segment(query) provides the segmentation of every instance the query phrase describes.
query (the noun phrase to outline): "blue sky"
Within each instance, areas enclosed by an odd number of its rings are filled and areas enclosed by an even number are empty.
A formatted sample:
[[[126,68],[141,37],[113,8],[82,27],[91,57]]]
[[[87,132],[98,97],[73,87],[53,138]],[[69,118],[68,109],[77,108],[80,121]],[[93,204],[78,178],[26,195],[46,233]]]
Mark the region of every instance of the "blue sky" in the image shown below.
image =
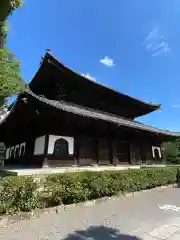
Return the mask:
[[[30,81],[37,70],[39,66],[41,56],[43,56],[46,48],[50,48],[53,54],[63,63],[74,70],[82,74],[92,77],[97,81],[117,89],[122,92],[146,101],[162,104],[162,109],[140,118],[144,123],[174,131],[180,131],[180,39],[180,2],[177,0],[172,1],[166,0],[153,0],[149,1],[139,0],[134,1],[132,0],[93,0],[89,1],[79,0],[74,1],[72,0],[25,0],[23,7],[15,12],[9,19],[10,30],[8,36],[8,46],[12,52],[14,52],[21,63],[21,72],[26,82]]]

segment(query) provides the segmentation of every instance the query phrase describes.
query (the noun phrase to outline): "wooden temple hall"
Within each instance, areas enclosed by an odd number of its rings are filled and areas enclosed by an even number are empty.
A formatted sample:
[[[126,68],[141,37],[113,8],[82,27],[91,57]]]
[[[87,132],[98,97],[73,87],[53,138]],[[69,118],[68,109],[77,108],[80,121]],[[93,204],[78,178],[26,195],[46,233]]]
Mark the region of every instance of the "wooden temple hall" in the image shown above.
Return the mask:
[[[42,59],[40,67],[24,92],[20,93],[15,101],[10,107],[4,118],[0,120],[0,141],[5,143],[6,148],[4,165],[16,165],[40,167],[47,166],[55,167],[66,166],[80,166],[101,165],[154,164],[163,162],[162,142],[177,138],[179,134],[151,127],[138,122],[134,118],[147,114],[160,108],[160,105],[144,102],[116,91],[86,78],[81,75],[74,72],[66,67],[53,57],[48,51]]]

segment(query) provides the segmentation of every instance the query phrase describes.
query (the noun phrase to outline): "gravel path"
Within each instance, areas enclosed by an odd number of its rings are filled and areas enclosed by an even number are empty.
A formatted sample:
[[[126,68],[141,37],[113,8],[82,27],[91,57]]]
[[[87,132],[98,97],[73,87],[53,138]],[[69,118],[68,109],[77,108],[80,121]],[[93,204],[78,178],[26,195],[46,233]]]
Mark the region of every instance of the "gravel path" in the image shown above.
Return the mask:
[[[180,189],[176,188],[166,188],[158,191],[146,192],[127,198],[112,200],[96,205],[87,207],[73,207],[59,214],[50,214],[42,215],[39,219],[31,220],[23,220],[0,229],[0,239],[11,240],[90,240],[110,240],[115,238],[118,240],[140,240],[169,239],[167,240],[176,239],[180,240],[180,208],[171,207],[171,210],[162,210],[167,205],[171,205],[180,206]],[[161,238],[163,234],[165,234],[166,238]]]

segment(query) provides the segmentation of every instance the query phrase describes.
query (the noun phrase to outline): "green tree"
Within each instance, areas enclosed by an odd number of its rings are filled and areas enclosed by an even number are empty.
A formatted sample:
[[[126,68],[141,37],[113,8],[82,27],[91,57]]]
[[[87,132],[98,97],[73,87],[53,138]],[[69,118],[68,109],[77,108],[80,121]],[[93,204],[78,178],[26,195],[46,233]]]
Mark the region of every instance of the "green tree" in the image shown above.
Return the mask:
[[[21,91],[24,90],[25,86],[24,82],[21,76],[20,75],[20,66],[19,61],[15,59],[15,55],[8,50],[6,46],[6,38],[8,30],[8,26],[6,22],[8,17],[13,11],[14,10],[22,5],[22,2],[19,0],[0,0],[0,106],[2,106],[6,101],[7,97],[16,94]]]
[[[13,10],[22,6],[22,1],[20,0],[1,0],[0,7],[1,5],[0,12],[1,13],[0,18],[2,20],[6,20],[7,16],[12,13]]]
[[[180,138],[176,139],[175,141],[169,142],[164,143],[164,147],[163,145],[164,151],[164,157],[166,162],[172,164],[180,164]]]

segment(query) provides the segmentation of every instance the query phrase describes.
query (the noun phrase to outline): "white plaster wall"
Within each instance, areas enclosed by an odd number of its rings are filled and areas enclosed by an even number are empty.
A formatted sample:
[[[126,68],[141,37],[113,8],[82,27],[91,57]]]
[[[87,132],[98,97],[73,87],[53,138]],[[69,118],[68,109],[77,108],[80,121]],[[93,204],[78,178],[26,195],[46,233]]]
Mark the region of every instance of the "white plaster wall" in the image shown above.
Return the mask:
[[[24,155],[26,146],[26,142],[23,142],[23,143],[15,145],[16,146],[12,146],[6,149],[5,158],[8,159],[11,157],[14,158],[16,158],[15,153],[16,155],[16,151],[18,148],[18,154],[20,158],[21,154]],[[24,152],[22,152],[22,148],[24,145]]]
[[[19,155],[20,156],[24,155],[26,150],[26,142],[24,142],[20,144]],[[22,152],[22,151],[24,145],[24,152]]]
[[[157,149],[159,154],[160,159],[162,156],[161,152],[161,148],[156,146],[152,146],[152,154],[154,159],[155,157],[155,149]]]
[[[9,157],[10,152],[10,148],[7,148],[6,150],[6,154],[5,155],[6,159],[9,159],[10,155]]]
[[[44,154],[45,146],[45,136],[41,136],[41,137],[36,138],[35,142],[34,151],[34,155],[39,155]]]
[[[60,139],[64,139],[65,140],[68,142],[68,146],[69,154],[72,154],[70,155],[74,154],[74,138],[72,137],[61,136],[53,135],[49,135],[48,150],[48,154],[53,154],[54,150],[54,145],[56,140]]]

